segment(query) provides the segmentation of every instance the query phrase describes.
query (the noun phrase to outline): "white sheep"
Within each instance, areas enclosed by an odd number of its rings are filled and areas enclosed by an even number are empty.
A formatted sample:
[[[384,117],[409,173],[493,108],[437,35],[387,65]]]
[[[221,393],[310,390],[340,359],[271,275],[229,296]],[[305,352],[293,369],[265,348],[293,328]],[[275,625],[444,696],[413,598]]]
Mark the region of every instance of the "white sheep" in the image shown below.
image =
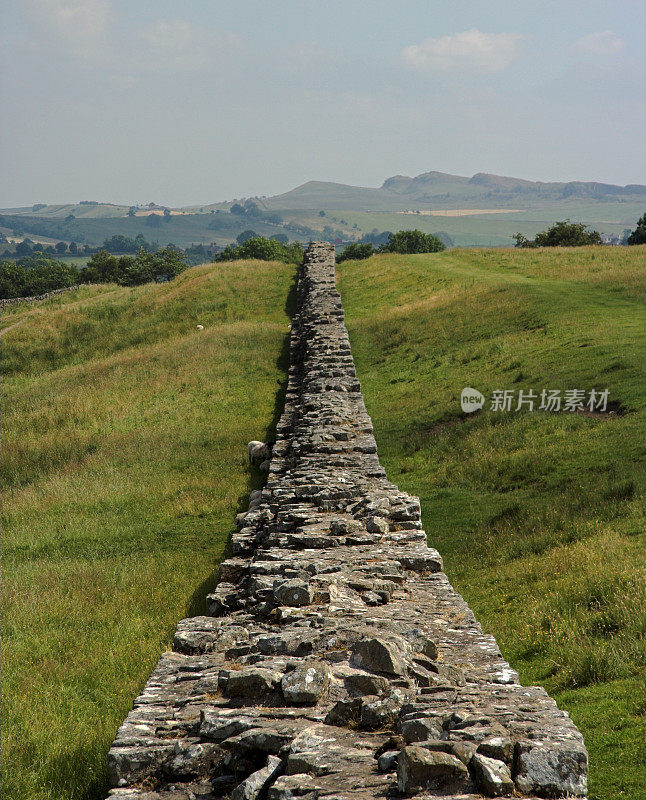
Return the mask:
[[[204,326],[200,324],[198,324],[197,326],[196,324],[196,329],[199,331],[204,330]]]
[[[247,448],[249,462],[253,464],[258,464],[270,458],[271,454],[271,445],[257,441],[252,441],[248,443],[248,450]]]

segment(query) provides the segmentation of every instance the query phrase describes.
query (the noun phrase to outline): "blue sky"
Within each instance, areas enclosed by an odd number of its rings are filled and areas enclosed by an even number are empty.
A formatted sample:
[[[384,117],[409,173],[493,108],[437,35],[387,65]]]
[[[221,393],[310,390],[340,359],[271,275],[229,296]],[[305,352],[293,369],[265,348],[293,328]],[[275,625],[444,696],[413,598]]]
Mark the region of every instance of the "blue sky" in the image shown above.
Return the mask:
[[[292,0],[223,2],[114,0],[5,0],[2,18],[2,206],[90,199],[129,203],[154,201],[171,206],[282,192],[313,178],[376,187],[388,176],[436,170],[469,175],[481,170],[537,180],[598,180],[616,183],[646,183],[646,47],[646,2],[638,1],[489,2],[414,0],[325,0]]]

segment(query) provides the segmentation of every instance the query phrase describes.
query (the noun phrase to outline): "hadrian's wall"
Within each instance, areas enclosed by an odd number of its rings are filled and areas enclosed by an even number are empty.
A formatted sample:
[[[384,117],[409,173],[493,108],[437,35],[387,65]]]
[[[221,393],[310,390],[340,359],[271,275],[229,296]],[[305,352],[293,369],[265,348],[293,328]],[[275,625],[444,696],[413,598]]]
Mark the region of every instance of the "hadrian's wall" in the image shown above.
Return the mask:
[[[418,499],[402,492],[388,480],[378,460],[376,444],[355,373],[340,298],[335,288],[333,247],[318,242],[309,247],[300,271],[296,312],[291,333],[291,364],[284,412],[279,423],[266,486],[237,521],[239,531],[232,536],[233,556],[221,564],[219,586],[208,598],[209,615],[180,621],[171,652],[164,654],[119,731],[109,755],[113,800],[175,800],[328,798],[354,800],[403,796],[461,798],[492,796],[559,797],[586,795],[587,756],[581,735],[566,713],[539,687],[522,687],[491,636],[484,634],[464,600],[450,586],[437,551],[427,546]]]
[[[8,298],[0,299],[0,309],[1,309],[20,303],[28,303],[48,299],[55,296],[78,289],[78,284],[70,287],[65,287],[47,292],[41,295],[24,297]]]

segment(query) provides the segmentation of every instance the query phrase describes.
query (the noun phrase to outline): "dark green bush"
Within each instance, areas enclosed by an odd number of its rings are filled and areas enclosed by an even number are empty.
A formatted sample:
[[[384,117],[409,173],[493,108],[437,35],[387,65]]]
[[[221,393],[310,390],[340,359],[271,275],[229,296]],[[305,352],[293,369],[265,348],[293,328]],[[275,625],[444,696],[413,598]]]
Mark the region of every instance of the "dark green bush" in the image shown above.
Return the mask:
[[[16,261],[4,261],[0,263],[0,298],[22,297],[37,296],[57,289],[70,287],[79,283],[79,271],[76,266],[52,259],[42,254],[26,256]]]
[[[389,234],[386,244],[380,248],[380,252],[390,252],[408,254],[438,252],[445,250],[445,246],[441,240],[436,236],[432,234],[426,234],[419,230],[415,229],[413,230],[404,230]]]
[[[141,248],[134,257],[130,256],[117,257],[104,250],[99,251],[93,255],[86,267],[81,273],[81,281],[85,283],[115,283],[125,286],[135,286],[154,281],[159,282],[171,280],[187,268],[185,255],[170,245],[165,248],[156,252],[151,252]]]
[[[299,241],[285,244],[273,239],[262,237],[251,237],[238,246],[228,245],[221,253],[216,256],[215,261],[224,261],[244,259],[255,259],[269,261],[282,261],[288,263],[300,263],[303,256],[303,248]]]
[[[539,232],[534,240],[530,240],[521,233],[517,233],[514,237],[517,248],[551,247],[553,246],[570,247],[602,244],[601,236],[597,230],[588,231],[586,225],[582,223],[572,223],[569,219],[556,223],[545,231]]]
[[[342,252],[336,258],[337,263],[352,259],[353,260],[367,259],[376,252],[372,243],[360,243],[356,242],[348,244]]]
[[[626,240],[626,245],[631,245],[646,244],[646,212],[638,221],[637,225],[634,231],[632,231]]]

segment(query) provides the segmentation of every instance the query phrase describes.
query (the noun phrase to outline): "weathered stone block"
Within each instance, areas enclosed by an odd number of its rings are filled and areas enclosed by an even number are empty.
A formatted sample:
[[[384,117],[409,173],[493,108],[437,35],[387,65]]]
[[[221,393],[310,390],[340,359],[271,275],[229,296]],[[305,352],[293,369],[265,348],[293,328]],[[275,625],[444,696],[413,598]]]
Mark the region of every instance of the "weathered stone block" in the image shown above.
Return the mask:
[[[469,776],[467,767],[457,757],[441,752],[434,752],[415,745],[409,745],[399,752],[397,770],[399,791],[405,793],[410,793],[420,789],[459,785],[464,786]]]
[[[251,698],[259,698],[275,690],[283,677],[280,673],[260,667],[248,667],[240,670],[235,670],[230,672],[225,692],[228,697]]]
[[[282,678],[281,685],[282,692],[288,703],[311,705],[317,703],[327,688],[329,681],[329,670],[326,664],[316,661],[306,662]]]
[[[363,669],[395,675],[404,676],[407,670],[406,663],[397,647],[392,643],[380,638],[371,638],[356,643],[352,648],[352,662]]]

